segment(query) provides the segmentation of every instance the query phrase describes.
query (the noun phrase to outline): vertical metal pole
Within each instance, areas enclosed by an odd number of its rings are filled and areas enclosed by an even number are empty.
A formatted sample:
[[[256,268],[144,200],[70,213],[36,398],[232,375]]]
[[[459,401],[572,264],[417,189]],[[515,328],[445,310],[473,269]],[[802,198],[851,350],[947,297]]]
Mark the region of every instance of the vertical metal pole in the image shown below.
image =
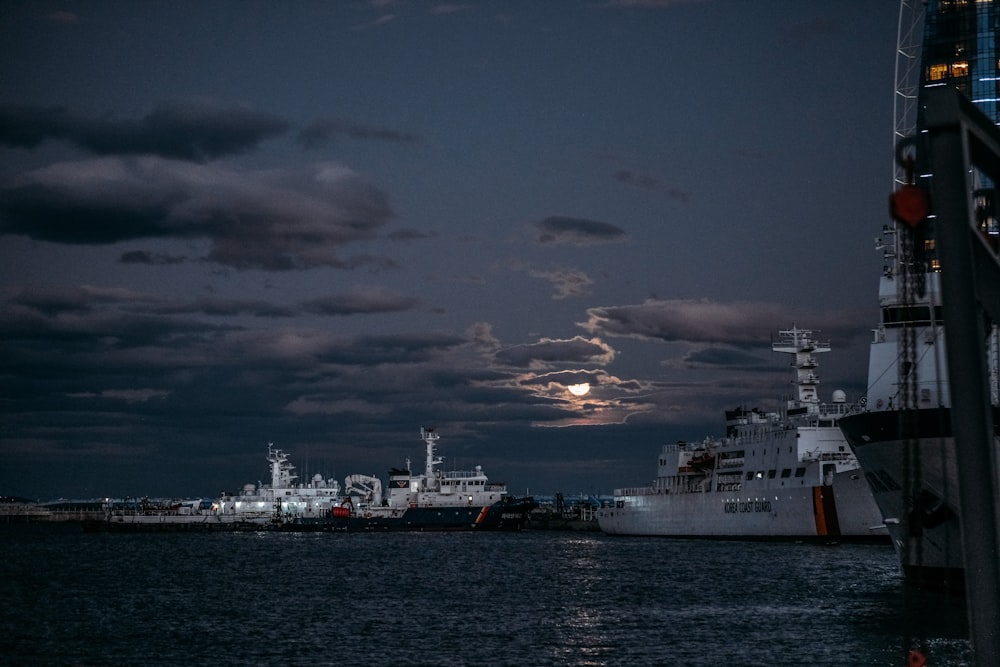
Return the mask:
[[[1000,554],[997,535],[997,505],[994,484],[995,471],[992,450],[994,446],[992,416],[986,367],[984,321],[977,297],[970,220],[970,189],[966,178],[971,163],[958,105],[949,100],[955,113],[950,125],[928,128],[932,179],[932,204],[936,215],[935,226],[938,255],[941,261],[942,308],[947,332],[946,344],[951,400],[951,417],[958,474],[966,593],[972,644],[977,664],[986,664],[1000,657]]]

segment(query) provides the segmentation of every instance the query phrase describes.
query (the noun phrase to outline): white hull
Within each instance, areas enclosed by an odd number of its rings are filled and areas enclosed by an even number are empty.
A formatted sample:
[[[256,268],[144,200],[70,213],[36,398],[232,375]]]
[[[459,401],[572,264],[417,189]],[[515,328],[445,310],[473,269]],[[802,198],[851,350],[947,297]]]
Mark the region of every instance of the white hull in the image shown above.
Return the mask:
[[[271,517],[262,517],[252,518],[217,515],[218,514],[186,515],[167,514],[157,515],[127,514],[116,514],[107,519],[110,523],[126,525],[155,527],[160,526],[194,527],[203,526],[207,528],[214,527],[221,527],[236,524],[266,525],[271,521]]]
[[[946,331],[940,320],[940,301],[940,275],[933,273],[926,274],[924,295],[909,306],[902,305],[897,276],[887,272],[879,281],[879,297],[882,319],[870,347],[868,391],[864,407],[838,421],[862,468],[890,533],[905,579],[922,587],[959,589],[964,586],[963,555],[959,518],[959,485],[951,427],[951,394],[947,378]],[[990,355],[991,372],[995,374],[997,358]]]
[[[598,523],[603,532],[613,535],[751,539],[854,540],[886,541],[886,531],[878,508],[872,499],[864,479],[857,471],[837,473],[831,486],[804,486],[766,490],[756,493],[735,493],[719,492],[660,494],[655,493],[617,496],[620,506],[598,510]]]
[[[921,585],[959,588],[963,586],[963,554],[961,546],[959,486],[953,438],[945,431],[938,437],[922,437],[913,439],[908,455],[906,442],[894,436],[898,413],[866,413],[842,419],[841,423],[861,464],[899,556],[901,566],[907,579]],[[930,423],[948,423],[948,411],[924,410],[922,414],[923,434],[928,432]],[[916,490],[907,494],[907,486]]]
[[[868,485],[837,421],[847,413],[844,392],[834,391],[832,404],[819,403],[816,354],[829,351],[829,345],[812,338],[812,331],[795,328],[779,332],[779,339],[771,344],[774,351],[793,355],[799,396],[774,413],[741,407],[726,413],[726,438],[707,438],[701,443],[680,442],[663,446],[658,459],[657,476],[650,487],[616,489],[613,507],[600,508],[597,517],[600,528],[607,534],[714,538],[888,541],[888,534]]]

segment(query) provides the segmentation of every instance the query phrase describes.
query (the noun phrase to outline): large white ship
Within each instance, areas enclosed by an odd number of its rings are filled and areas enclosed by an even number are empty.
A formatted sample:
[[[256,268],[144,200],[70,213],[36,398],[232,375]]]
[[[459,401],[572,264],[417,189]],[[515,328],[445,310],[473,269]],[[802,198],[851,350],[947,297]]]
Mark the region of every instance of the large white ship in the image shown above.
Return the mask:
[[[958,405],[954,398],[977,380],[968,376],[969,385],[950,387],[946,339],[969,341],[964,332],[982,330],[986,348],[983,352],[990,395],[985,397],[993,413],[992,424],[998,424],[1000,337],[995,322],[951,321],[947,332],[944,321],[942,272],[966,269],[941,261],[936,214],[923,221],[901,216],[893,203],[895,222],[885,226],[878,245],[887,260],[878,287],[880,318],[870,348],[868,391],[865,403],[840,423],[865,472],[896,548],[905,578],[917,585],[957,589],[965,586],[960,490],[952,411]],[[917,3],[901,1],[899,44],[897,50],[897,171],[895,200],[915,183],[930,192],[938,207],[954,196],[975,211],[982,243],[995,256],[1000,243],[995,183],[973,168],[964,173],[966,191],[944,189],[947,173],[935,173],[928,137],[941,132],[930,132],[923,121],[933,93],[945,88],[958,88],[995,124],[999,119],[997,68],[1000,2],[959,3],[939,1]],[[995,433],[992,441],[981,445],[1000,452],[1000,440]],[[946,218],[948,225],[960,225],[960,221]]]
[[[861,463],[899,556],[905,578],[928,587],[963,586],[963,559],[959,518],[959,485],[951,423],[950,400],[945,353],[945,331],[941,318],[939,274],[933,272],[921,277],[922,295],[904,304],[897,274],[887,269],[880,282],[879,299],[882,315],[870,348],[869,385],[863,409],[840,420],[841,427]],[[997,349],[995,332],[992,349]]]
[[[887,534],[878,509],[856,459],[836,422],[848,410],[843,391],[834,392],[832,403],[819,402],[816,354],[829,351],[829,344],[816,341],[812,331],[794,328],[780,331],[772,350],[792,355],[797,396],[776,413],[742,408],[727,412],[726,436],[694,443],[684,442],[664,445],[659,456],[657,477],[649,487],[615,489],[613,505],[598,510],[598,523],[606,534],[717,538],[888,541]]]

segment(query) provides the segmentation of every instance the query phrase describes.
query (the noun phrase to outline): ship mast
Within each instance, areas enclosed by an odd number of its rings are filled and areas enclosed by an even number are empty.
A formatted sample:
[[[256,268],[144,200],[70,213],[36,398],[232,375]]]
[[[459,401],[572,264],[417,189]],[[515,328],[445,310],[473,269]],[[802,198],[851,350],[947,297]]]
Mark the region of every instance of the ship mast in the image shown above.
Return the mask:
[[[443,462],[443,458],[435,456],[435,443],[440,437],[431,429],[426,429],[421,427],[421,437],[424,441],[426,445],[426,453],[425,476],[428,481],[434,479],[435,470],[435,466]]]
[[[830,344],[817,342],[812,336],[813,331],[798,328],[793,325],[792,329],[779,331],[779,340],[772,344],[772,351],[795,355],[792,365],[796,370],[796,376],[795,383],[798,389],[797,400],[789,402],[789,408],[806,407],[809,414],[819,414],[819,401],[817,389],[819,381],[815,371],[817,364],[813,354],[830,351]]]

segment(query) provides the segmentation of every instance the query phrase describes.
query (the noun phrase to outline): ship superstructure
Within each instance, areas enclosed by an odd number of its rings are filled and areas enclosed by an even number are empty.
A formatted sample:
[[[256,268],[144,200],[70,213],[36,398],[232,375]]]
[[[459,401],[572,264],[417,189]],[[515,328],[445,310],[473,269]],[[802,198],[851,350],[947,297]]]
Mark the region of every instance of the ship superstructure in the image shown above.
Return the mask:
[[[233,517],[244,520],[292,522],[314,522],[327,523],[333,509],[339,506],[342,499],[340,484],[334,478],[326,479],[320,474],[316,474],[307,483],[296,483],[298,477],[287,453],[269,442],[267,459],[271,472],[271,484],[245,484],[238,495],[223,494],[214,508],[219,515]]]
[[[838,540],[842,539],[884,541],[888,539],[881,518],[855,457],[836,423],[849,409],[843,391],[834,391],[830,404],[819,401],[816,355],[830,351],[830,344],[818,341],[812,331],[795,327],[780,332],[771,349],[791,356],[797,394],[774,412],[742,407],[726,412],[726,430],[724,438],[707,438],[699,442],[680,442],[663,445],[658,459],[657,476],[649,487],[616,489],[613,506],[598,510],[600,529],[609,534],[768,539]]]
[[[885,225],[877,243],[886,261],[878,286],[880,317],[870,348],[868,390],[863,402],[840,423],[864,470],[899,555],[901,567],[907,579],[926,587],[964,587],[959,485],[952,428],[952,403],[946,349],[947,333],[943,318],[941,272],[949,269],[941,264],[932,217],[912,227],[901,220]],[[900,25],[923,26],[922,48],[904,47],[901,29],[899,54],[905,54],[919,86],[896,98],[918,96],[909,130],[896,132],[903,141],[900,152],[912,153],[913,161],[896,160],[910,172],[895,181],[930,189],[926,148],[921,132],[928,91],[950,85],[968,96],[995,124],[1000,118],[997,101],[1000,97],[1000,3],[992,1],[964,2],[903,0]],[[996,251],[1000,232],[995,213],[995,184],[970,172],[968,197],[977,209],[982,239]],[[990,379],[991,403],[996,414],[1000,339],[995,325],[988,326],[986,357]]]

